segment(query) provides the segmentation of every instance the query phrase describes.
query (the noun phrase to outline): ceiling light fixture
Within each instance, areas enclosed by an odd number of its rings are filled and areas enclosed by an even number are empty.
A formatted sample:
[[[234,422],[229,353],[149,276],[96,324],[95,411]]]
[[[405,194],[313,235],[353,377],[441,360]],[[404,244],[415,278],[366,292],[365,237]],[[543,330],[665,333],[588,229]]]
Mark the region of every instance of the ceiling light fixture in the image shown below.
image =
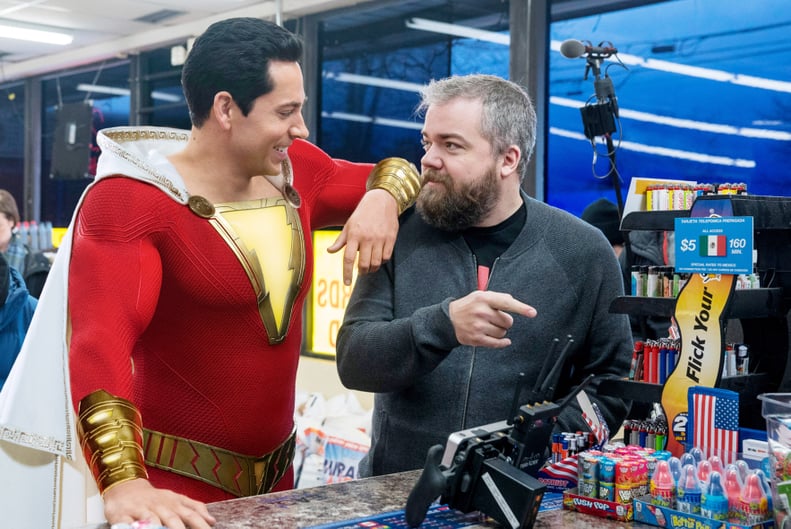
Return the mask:
[[[712,155],[703,153],[643,144],[624,140],[619,143],[619,148],[653,155],[685,160],[693,162],[734,167],[744,169],[755,169],[757,164],[754,160],[748,159],[733,158],[719,155]],[[576,140],[584,141],[590,144],[590,140],[581,133],[566,130],[554,127],[550,127],[549,132],[550,134]]]
[[[499,44],[510,45],[510,35],[507,33],[501,33],[479,29],[461,25],[447,23],[421,18],[406,19],[405,24],[407,28],[437,33],[491,42]]]
[[[54,31],[15,26],[11,26],[6,24],[0,24],[0,38],[4,38],[29,41],[57,45],[66,45],[71,44],[73,40],[73,36],[68,34]]]
[[[420,122],[411,122],[404,120],[400,120],[374,116],[374,117],[357,114],[341,112],[331,112],[323,111],[321,114],[323,118],[336,119],[364,123],[371,123],[375,125],[379,125],[416,130],[422,130],[423,124]]]
[[[322,73],[324,78],[340,82],[395,89],[411,92],[420,92],[424,85],[410,82],[349,73],[343,72],[332,72],[326,71]]]
[[[76,90],[92,93],[99,93],[123,96],[129,96],[131,92],[127,89],[118,87],[81,83],[76,86]],[[159,91],[151,91],[151,98],[169,102],[182,102],[182,96]]]

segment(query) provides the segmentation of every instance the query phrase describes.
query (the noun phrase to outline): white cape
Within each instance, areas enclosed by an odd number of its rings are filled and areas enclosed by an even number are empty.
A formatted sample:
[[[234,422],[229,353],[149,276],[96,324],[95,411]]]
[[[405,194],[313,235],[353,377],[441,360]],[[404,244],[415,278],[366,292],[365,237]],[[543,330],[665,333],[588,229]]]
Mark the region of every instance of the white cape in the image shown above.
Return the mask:
[[[188,195],[182,179],[165,157],[184,148],[189,138],[189,131],[150,127],[119,127],[99,131],[98,142],[102,150],[95,181],[88,186],[80,199],[49,274],[21,351],[0,394],[0,523],[4,527],[39,529],[67,529],[104,521],[103,505],[94,480],[87,467],[77,437],[69,381],[67,330],[68,274],[74,220],[86,194],[103,177],[121,174],[151,183],[179,202],[186,204]]]

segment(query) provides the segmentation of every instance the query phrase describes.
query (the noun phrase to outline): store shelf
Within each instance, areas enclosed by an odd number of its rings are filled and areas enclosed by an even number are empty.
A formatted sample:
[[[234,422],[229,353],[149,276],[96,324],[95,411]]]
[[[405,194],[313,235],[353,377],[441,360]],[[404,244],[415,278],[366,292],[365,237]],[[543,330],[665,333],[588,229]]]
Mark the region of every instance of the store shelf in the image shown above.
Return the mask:
[[[748,216],[753,217],[753,229],[758,230],[789,230],[788,220],[791,216],[791,199],[787,197],[759,196],[751,195],[731,195],[727,197],[731,203],[734,216]],[[645,230],[670,231],[675,230],[675,219],[689,217],[691,210],[662,210],[660,211],[634,211],[625,215],[620,226],[621,231]],[[719,201],[723,199],[722,194],[697,197],[698,201]]]
[[[622,220],[620,228],[621,231],[645,230],[648,231],[675,231],[675,219],[689,217],[690,210],[665,210],[663,211],[636,211],[626,214]]]
[[[660,402],[663,385],[622,379],[606,379],[602,380],[598,388],[598,393],[605,396],[612,396],[638,402]]]
[[[730,305],[727,310],[729,318],[742,319],[750,319],[770,317],[784,317],[786,313],[783,301],[783,288],[761,288],[759,289],[753,289],[737,290],[733,292],[733,298]]]
[[[651,383],[621,379],[606,379],[601,381],[598,392],[602,395],[618,397],[637,402],[661,402],[663,384]],[[744,398],[752,398],[765,391],[770,377],[763,373],[721,378],[717,387],[737,392]]]
[[[766,387],[770,380],[769,375],[765,373],[752,374],[739,376],[728,377],[721,379],[720,383],[718,387],[733,391],[738,392],[742,398],[753,397],[766,391]]]
[[[753,219],[753,247],[757,255],[756,267],[763,283],[770,288],[734,290],[723,315],[725,319],[740,320],[741,341],[750,346],[750,367],[763,373],[724,378],[718,381],[717,387],[737,392],[740,396],[739,417],[742,427],[763,428],[758,394],[791,388],[791,351],[789,347],[789,325],[788,312],[791,305],[791,197],[767,197],[751,195],[712,196],[699,196],[692,207],[696,211],[716,210],[725,214]],[[667,318],[675,316],[676,298],[622,296],[612,302],[609,312],[641,316],[651,316]],[[624,216],[620,228],[622,232],[639,231],[675,231],[676,218],[689,218],[690,210],[671,210],[667,211],[635,211]],[[624,380],[611,379],[601,384],[601,394],[619,397],[640,403],[661,402],[662,385]],[[711,204],[697,203],[712,200]],[[723,202],[730,202],[728,208]]]
[[[782,196],[733,195],[730,199],[734,216],[752,216],[755,230],[768,230],[785,231],[790,229],[789,220],[791,216],[791,198]],[[777,232],[771,236],[777,238]]]
[[[616,313],[629,314],[635,316],[650,316],[671,317],[674,312],[676,302],[676,298],[666,298],[635,296],[618,296],[611,304],[609,311],[611,313]]]
[[[783,317],[786,313],[783,300],[783,288],[760,288],[754,289],[737,290],[733,292],[733,297],[727,309],[727,319],[751,319],[769,317]],[[632,315],[671,317],[675,311],[676,298],[645,297],[635,296],[621,296],[614,300],[609,309],[611,313],[624,313]]]

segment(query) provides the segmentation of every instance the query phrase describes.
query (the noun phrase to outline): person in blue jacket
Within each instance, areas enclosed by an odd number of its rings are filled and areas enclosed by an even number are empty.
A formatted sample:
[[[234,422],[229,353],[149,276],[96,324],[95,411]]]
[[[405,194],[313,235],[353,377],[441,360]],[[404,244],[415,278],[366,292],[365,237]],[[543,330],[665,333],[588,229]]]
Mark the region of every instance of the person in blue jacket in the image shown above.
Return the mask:
[[[14,267],[9,266],[5,258],[0,253],[0,390],[4,384],[14,362],[20,350],[37,305],[37,300],[30,295],[21,275]]]

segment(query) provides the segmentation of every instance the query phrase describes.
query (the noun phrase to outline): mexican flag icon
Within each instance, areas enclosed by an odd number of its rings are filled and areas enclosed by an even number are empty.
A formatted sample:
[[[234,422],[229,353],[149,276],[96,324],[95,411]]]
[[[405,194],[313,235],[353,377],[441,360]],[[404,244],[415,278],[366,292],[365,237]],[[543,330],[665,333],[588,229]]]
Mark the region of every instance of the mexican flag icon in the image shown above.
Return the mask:
[[[718,257],[727,255],[726,236],[722,235],[711,235],[705,236],[700,236],[699,242],[700,256],[707,257],[716,256]]]

